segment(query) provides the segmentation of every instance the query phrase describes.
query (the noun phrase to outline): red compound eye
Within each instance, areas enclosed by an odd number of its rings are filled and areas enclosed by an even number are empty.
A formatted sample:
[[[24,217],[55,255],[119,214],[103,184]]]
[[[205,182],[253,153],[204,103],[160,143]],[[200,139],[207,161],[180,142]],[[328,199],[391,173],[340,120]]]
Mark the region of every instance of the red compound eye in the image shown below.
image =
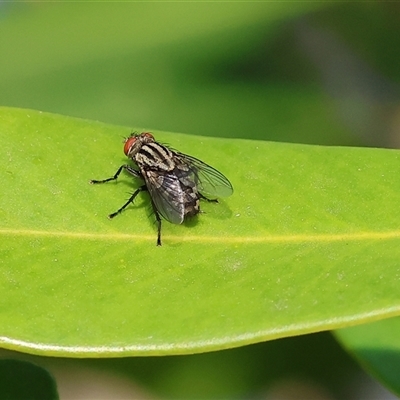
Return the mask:
[[[124,154],[128,156],[129,151],[134,144],[136,142],[137,138],[136,136],[133,136],[126,139],[124,146]]]

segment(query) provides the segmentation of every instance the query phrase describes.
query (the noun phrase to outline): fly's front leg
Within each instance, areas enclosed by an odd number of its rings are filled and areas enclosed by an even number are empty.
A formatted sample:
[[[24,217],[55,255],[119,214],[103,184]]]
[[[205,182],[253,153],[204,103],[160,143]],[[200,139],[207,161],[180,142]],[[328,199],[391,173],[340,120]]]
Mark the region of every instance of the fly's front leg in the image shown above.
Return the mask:
[[[109,215],[108,218],[111,219],[122,212],[130,203],[132,203],[136,196],[142,191],[146,191],[147,189],[146,185],[143,185],[135,191],[124,205],[119,209],[115,212]]]
[[[153,201],[151,201],[152,207],[156,218],[157,224],[157,246],[161,246],[162,245],[161,240],[161,218]]]
[[[102,180],[90,180],[89,184],[98,184],[105,183],[111,181],[116,180],[124,168],[124,170],[125,170],[136,177],[141,177],[140,173],[130,166],[128,165],[123,165],[121,166],[120,166],[116,173],[112,177]]]

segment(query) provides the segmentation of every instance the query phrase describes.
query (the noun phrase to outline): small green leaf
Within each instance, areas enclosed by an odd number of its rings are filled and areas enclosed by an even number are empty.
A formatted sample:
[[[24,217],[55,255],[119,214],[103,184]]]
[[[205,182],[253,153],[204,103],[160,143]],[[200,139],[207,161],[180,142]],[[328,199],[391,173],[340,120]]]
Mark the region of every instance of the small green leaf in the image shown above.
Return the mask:
[[[400,395],[400,318],[393,318],[351,328],[341,329],[334,333],[339,340],[360,362],[366,369],[380,380],[389,388],[398,395]]]
[[[27,361],[12,359],[0,359],[0,399],[25,400],[57,400],[59,397],[57,391],[56,384],[53,378],[47,370],[39,366]]]
[[[399,314],[398,275],[400,228],[400,152],[391,150],[328,147],[198,137],[154,131],[156,139],[203,160],[224,173],[232,182],[235,193],[218,204],[202,203],[204,213],[182,225],[163,222],[163,247],[156,247],[156,229],[147,194],[143,193],[123,214],[110,221],[106,216],[120,207],[140,182],[125,174],[117,182],[96,186],[89,185],[89,180],[111,177],[125,160],[122,140],[132,129],[27,110],[0,108],[0,120],[2,188],[0,202],[1,227],[0,288],[2,299],[0,310],[0,341],[3,347],[40,354],[78,356],[113,356],[192,353],[225,348],[281,337],[342,327]]]

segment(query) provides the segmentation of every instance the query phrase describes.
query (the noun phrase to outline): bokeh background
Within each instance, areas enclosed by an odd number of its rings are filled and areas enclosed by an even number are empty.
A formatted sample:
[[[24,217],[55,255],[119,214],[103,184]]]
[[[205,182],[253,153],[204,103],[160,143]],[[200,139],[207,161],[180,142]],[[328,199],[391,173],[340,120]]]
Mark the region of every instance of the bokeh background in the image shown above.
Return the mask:
[[[330,145],[400,147],[400,2],[217,2],[0,2],[0,105],[35,109],[125,126],[201,135]],[[340,347],[328,332],[200,355],[167,357],[131,358],[116,360],[41,360],[56,376],[62,398],[142,398],[367,399],[395,398],[365,373]],[[233,160],[232,168],[247,168],[238,160]]]

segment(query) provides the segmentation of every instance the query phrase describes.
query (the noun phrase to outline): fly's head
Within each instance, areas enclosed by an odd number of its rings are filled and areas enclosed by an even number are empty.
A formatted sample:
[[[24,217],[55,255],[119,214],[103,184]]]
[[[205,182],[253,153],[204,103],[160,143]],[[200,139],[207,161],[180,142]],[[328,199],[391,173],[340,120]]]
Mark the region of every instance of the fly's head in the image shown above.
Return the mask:
[[[125,140],[124,145],[124,152],[126,156],[132,159],[133,159],[135,155],[139,152],[142,146],[147,143],[153,142],[155,141],[153,135],[149,132],[143,132],[139,134],[133,133]]]

